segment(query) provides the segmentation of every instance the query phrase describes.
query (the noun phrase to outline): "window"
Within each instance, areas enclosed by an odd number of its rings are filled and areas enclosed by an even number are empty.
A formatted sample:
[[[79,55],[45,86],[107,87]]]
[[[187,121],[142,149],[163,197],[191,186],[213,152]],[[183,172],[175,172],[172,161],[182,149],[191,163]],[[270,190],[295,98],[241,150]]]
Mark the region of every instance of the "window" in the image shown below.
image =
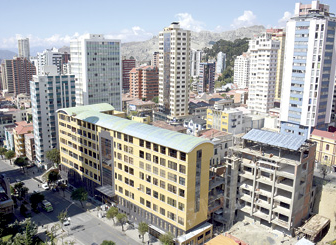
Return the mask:
[[[179,177],[179,184],[185,186],[185,178],[181,177]]]
[[[166,160],[164,158],[160,158],[160,165],[165,167],[166,165]]]
[[[169,156],[176,158],[177,158],[177,150],[176,150],[169,148]]]
[[[153,173],[157,175],[158,175],[158,168],[154,166],[153,167]]]
[[[160,170],[160,176],[164,178],[165,178],[166,174],[165,176],[165,170],[161,169]]]
[[[139,167],[142,169],[144,169],[144,163],[140,161],[139,163]]]
[[[168,168],[175,170],[177,170],[177,163],[170,161],[168,161]]]
[[[168,172],[168,178],[170,181],[177,182],[177,175],[172,173]]]
[[[158,156],[153,155],[153,162],[157,164],[158,164],[159,160]]]
[[[326,144],[326,150],[328,151],[330,147],[329,144]]]
[[[147,141],[146,142],[146,147],[147,149],[151,149],[151,143]]]
[[[165,209],[161,208],[160,209],[160,213],[161,215],[165,215]]]
[[[157,152],[159,151],[159,148],[157,144],[153,144],[153,150]]]
[[[167,214],[168,214],[168,218],[169,218],[175,221],[176,219],[176,215],[173,213],[168,211]]]
[[[165,189],[165,182],[161,180],[160,181],[160,187],[164,189]]]
[[[172,206],[175,207],[176,207],[176,200],[173,199],[169,197],[167,197],[167,203]]]
[[[162,146],[160,148],[160,153],[162,154],[166,154],[166,147]]]
[[[162,194],[160,194],[160,200],[163,202],[165,202],[165,196]]]
[[[158,179],[154,178],[153,179],[153,184],[157,186],[158,184]]]
[[[185,197],[185,190],[181,189],[179,189],[179,196],[184,197]]]
[[[139,173],[139,177],[143,180],[144,180],[144,173],[140,172]]]
[[[140,158],[144,158],[144,152],[140,150],[139,152],[139,156]]]
[[[157,212],[158,210],[158,208],[156,204],[152,204],[154,205],[152,206],[154,211]]]
[[[182,225],[184,225],[184,219],[182,217],[178,216],[178,223]]]
[[[151,202],[150,201],[146,201],[146,207],[151,208]]]
[[[186,172],[186,167],[184,165],[180,164],[179,167],[179,172],[185,174]]]
[[[157,191],[153,191],[153,197],[158,199],[158,192]]]
[[[185,205],[184,204],[179,202],[178,205],[178,209],[182,211],[184,211],[185,207]]]
[[[140,139],[139,141],[139,145],[142,147],[144,147],[144,140]]]
[[[151,161],[151,154],[150,153],[146,153],[146,160]]]
[[[140,199],[140,203],[144,205],[144,200],[141,196]]]
[[[146,188],[146,193],[147,195],[151,195],[151,189],[147,187]]]
[[[182,152],[180,152],[180,160],[185,161],[186,161],[186,153]]]
[[[168,185],[168,191],[172,192],[172,193],[176,194],[177,190],[176,186],[169,184]]]
[[[150,164],[146,164],[146,171],[152,172],[151,171],[151,165]]]

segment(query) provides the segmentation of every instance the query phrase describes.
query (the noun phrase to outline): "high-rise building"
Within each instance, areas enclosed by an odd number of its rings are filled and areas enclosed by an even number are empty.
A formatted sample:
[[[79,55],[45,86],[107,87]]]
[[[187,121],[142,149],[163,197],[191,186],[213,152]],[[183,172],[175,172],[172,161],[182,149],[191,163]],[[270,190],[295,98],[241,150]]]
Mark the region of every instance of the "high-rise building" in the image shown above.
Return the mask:
[[[130,71],[134,68],[136,67],[136,60],[134,59],[123,59],[122,62],[122,85],[123,93],[129,92],[130,88]]]
[[[325,130],[330,122],[334,90],[336,61],[335,56],[335,35],[336,19],[333,15],[329,13],[329,6],[324,4],[320,4],[319,1],[312,1],[312,3],[307,5],[296,3],[295,16],[287,22],[286,31],[286,42],[282,92],[281,101],[281,111],[280,115],[281,125],[281,132],[298,135],[308,138],[313,129],[320,129]]]
[[[238,88],[241,89],[248,88],[249,86],[250,66],[250,57],[249,53],[244,53],[241,55],[236,57],[235,61],[234,62],[234,84],[237,84]]]
[[[226,68],[226,54],[222,52],[220,52],[217,54],[216,69],[216,73],[219,74],[223,73],[223,72]]]
[[[266,32],[249,41],[250,65],[249,89],[248,102],[248,109],[260,112],[267,113],[269,109],[274,107],[275,87],[277,69],[278,51],[280,47],[280,42],[272,39],[272,35]]]
[[[279,44],[280,46],[278,50],[277,63],[276,81],[275,84],[275,99],[280,100],[281,96],[282,83],[283,73],[284,56],[285,50],[285,43],[286,35],[285,30],[281,29],[267,29],[267,33],[273,34],[272,35],[272,39],[280,42]]]
[[[215,63],[200,63],[199,74],[198,89],[198,93],[208,92],[209,93],[214,93],[215,73]]]
[[[178,244],[186,244],[191,241],[195,245],[200,238],[206,242],[212,234],[212,225],[208,223],[208,212],[209,190],[214,187],[209,185],[210,160],[214,151],[214,146],[209,140],[167,130],[153,126],[128,120],[114,115],[114,108],[110,105],[105,103],[93,105],[62,109],[58,110],[59,134],[61,161],[61,170],[68,178],[68,182],[77,187],[85,187],[90,195],[99,195],[107,202],[116,201],[120,211],[128,214],[129,220],[143,221],[149,224],[151,234],[155,233],[170,232],[177,237]]]
[[[58,127],[56,117],[56,109],[71,107],[75,106],[75,75],[62,75],[58,74],[56,66],[45,66],[42,75],[35,75],[30,83],[32,103],[32,112],[34,131],[34,135],[36,159],[36,163],[39,167],[46,163],[46,152],[58,147],[57,146],[57,129]]]
[[[158,96],[158,78],[158,67],[150,66],[142,66],[144,67],[133,68],[130,72],[130,96],[133,98],[143,99],[144,98],[147,100],[151,100],[153,97]]]
[[[37,64],[35,64],[37,71],[37,75],[41,75],[43,72],[43,66],[47,65],[49,66],[54,65],[58,68],[57,69],[58,74],[62,74],[64,73],[63,69],[63,65],[69,62],[69,54],[65,53],[59,52],[59,50],[55,48],[51,48],[53,49],[47,49],[40,53],[37,53]]]
[[[159,67],[159,52],[155,51],[157,52],[154,52],[152,57],[151,64],[151,65],[155,67]]]
[[[193,77],[197,78],[199,75],[200,69],[200,65],[202,57],[202,51],[200,50],[191,49],[190,54],[190,76]]]
[[[77,39],[70,42],[71,69],[71,73],[75,75],[76,79],[76,105],[85,105],[105,102],[114,106],[117,110],[121,110],[121,91],[122,87],[121,72],[120,44],[120,40],[109,39],[105,39],[103,35],[99,34],[88,34],[83,37]]]
[[[32,80],[33,75],[35,75],[36,71],[35,67],[30,61],[25,58],[14,57],[12,60],[4,60],[1,65],[3,89],[7,90],[9,94],[13,94],[15,97],[19,94],[24,93],[30,94],[29,82]]]
[[[190,31],[181,29],[178,22],[173,22],[170,26],[165,28],[159,35],[160,64],[159,67],[159,101],[160,111],[168,115],[167,119],[173,119],[178,120],[188,114],[188,94],[189,74],[190,70],[189,66],[190,58],[189,54],[190,52]]]
[[[18,57],[23,58],[29,59],[30,57],[30,51],[29,38],[24,38],[26,39],[18,39]]]

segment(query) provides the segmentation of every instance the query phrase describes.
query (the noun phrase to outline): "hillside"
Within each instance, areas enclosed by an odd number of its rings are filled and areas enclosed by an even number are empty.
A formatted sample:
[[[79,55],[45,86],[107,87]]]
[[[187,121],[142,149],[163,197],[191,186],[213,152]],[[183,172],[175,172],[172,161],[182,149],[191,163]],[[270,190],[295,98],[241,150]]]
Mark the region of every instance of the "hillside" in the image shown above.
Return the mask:
[[[217,33],[208,31],[195,32],[191,32],[191,48],[196,49],[202,49],[206,47],[210,48],[213,44],[221,39],[231,41],[238,39],[251,38],[255,35],[265,30],[265,27],[261,26],[253,26],[236,29],[238,30],[226,31],[221,33]],[[132,56],[141,61],[147,61],[151,60],[153,51],[158,51],[158,36],[154,36],[154,37],[146,41],[138,42],[122,43],[122,55],[128,57]]]
[[[17,55],[16,53],[11,51],[7,50],[0,49],[0,61],[4,59],[12,59],[13,57],[13,56]]]

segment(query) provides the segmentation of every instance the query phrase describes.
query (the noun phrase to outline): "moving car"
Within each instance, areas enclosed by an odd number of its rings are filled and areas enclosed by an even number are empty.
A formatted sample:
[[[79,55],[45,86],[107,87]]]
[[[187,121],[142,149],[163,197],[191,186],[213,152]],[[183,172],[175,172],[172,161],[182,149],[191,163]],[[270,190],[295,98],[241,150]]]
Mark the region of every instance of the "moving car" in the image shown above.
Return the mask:
[[[46,190],[49,190],[49,185],[47,183],[43,183],[45,184],[42,184],[42,188]]]
[[[46,200],[44,200],[43,199],[42,204],[43,209],[47,211],[48,212],[52,212],[53,210],[53,208],[50,202]]]

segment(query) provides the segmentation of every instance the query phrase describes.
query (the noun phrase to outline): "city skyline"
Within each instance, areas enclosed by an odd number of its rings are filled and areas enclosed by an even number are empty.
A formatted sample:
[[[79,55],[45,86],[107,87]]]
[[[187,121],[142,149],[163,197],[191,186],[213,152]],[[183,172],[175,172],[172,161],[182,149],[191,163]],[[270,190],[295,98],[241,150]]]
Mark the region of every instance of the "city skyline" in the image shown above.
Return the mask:
[[[1,31],[0,42],[0,49],[17,50],[17,39],[28,37],[32,48],[37,47],[49,48],[54,46],[59,47],[65,45],[69,46],[70,40],[88,33],[104,34],[108,38],[120,39],[124,42],[148,40],[153,36],[158,34],[161,29],[174,21],[179,21],[182,28],[193,31],[205,31],[221,32],[254,25],[263,25],[267,27],[284,27],[286,22],[293,14],[296,0],[287,0],[279,2],[272,2],[271,11],[265,11],[265,5],[270,3],[263,0],[253,2],[242,0],[237,4],[216,1],[211,5],[216,7],[205,10],[197,3],[188,0],[166,6],[164,16],[160,10],[163,5],[151,0],[135,8],[129,8],[130,3],[119,2],[99,1],[100,4],[90,5],[84,3],[79,7],[77,1],[66,2],[62,0],[58,2],[58,6],[67,6],[61,10],[63,18],[50,18],[50,12],[45,10],[57,9],[52,2],[44,2],[32,4],[24,1],[8,2],[2,3],[2,9],[7,10],[2,13],[4,20],[18,14],[21,18],[12,19]],[[77,7],[76,18],[71,21],[71,15]],[[331,0],[325,0],[320,3],[331,4]],[[94,15],[87,15],[89,10]],[[22,22],[25,18],[31,21]],[[331,5],[331,13],[334,10]],[[118,9],[115,13],[112,9]]]

